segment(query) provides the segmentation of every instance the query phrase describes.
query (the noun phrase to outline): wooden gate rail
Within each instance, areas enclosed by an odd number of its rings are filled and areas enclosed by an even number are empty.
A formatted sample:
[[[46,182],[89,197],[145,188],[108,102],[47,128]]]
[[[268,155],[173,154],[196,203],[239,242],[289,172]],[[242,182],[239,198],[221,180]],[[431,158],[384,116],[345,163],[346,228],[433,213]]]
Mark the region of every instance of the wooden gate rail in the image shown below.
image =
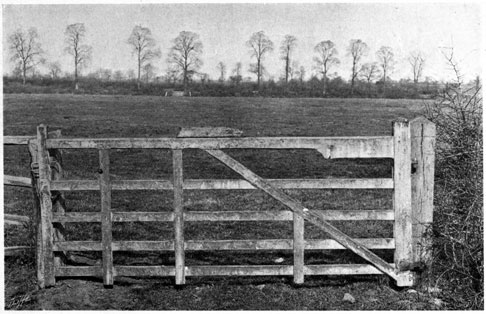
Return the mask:
[[[186,276],[221,275],[293,275],[295,283],[302,283],[305,275],[341,275],[386,273],[396,280],[398,285],[408,286],[413,284],[413,274],[408,270],[414,262],[429,261],[430,240],[425,238],[425,231],[432,221],[433,172],[435,131],[433,124],[421,117],[410,122],[402,121],[394,123],[394,136],[364,137],[284,137],[230,138],[226,137],[210,138],[164,138],[72,139],[47,137],[46,127],[40,126],[38,130],[37,146],[39,159],[46,158],[46,152],[50,149],[89,148],[98,149],[100,154],[100,180],[67,180],[50,176],[45,165],[40,172],[39,184],[40,190],[47,197],[53,191],[99,190],[101,194],[101,212],[52,212],[47,201],[42,204],[43,213],[41,222],[44,238],[39,245],[42,252],[45,286],[53,285],[57,276],[102,276],[105,285],[111,286],[115,276],[174,276],[176,284],[184,284]],[[351,179],[262,179],[221,151],[226,148],[303,149],[315,149],[326,158],[394,158],[393,178]],[[261,188],[287,205],[292,210],[272,211],[256,211],[185,212],[183,208],[183,190],[252,189]],[[394,208],[389,210],[309,210],[282,192],[281,189],[393,189]],[[294,239],[193,241],[184,239],[184,221],[294,221]],[[111,149],[127,149],[132,148],[172,149],[173,154],[173,180],[112,180],[109,175],[109,153]],[[186,266],[184,260],[185,251],[208,250],[294,250],[294,265],[231,266]],[[111,190],[172,190],[174,194],[174,212],[120,212],[111,207]],[[188,148],[203,149],[243,176],[245,180],[184,179],[182,171],[182,150]],[[111,231],[112,222],[145,221],[173,222],[175,231],[174,239],[163,241],[113,241]],[[327,221],[334,220],[394,220],[394,238],[366,239],[352,239],[333,227]],[[173,251],[176,257],[175,266],[113,266],[113,251]],[[341,249],[349,248],[369,261],[374,265],[304,265],[304,250]],[[52,239],[52,224],[61,224],[67,222],[102,222],[102,241],[66,241],[61,238]],[[51,262],[56,253],[71,251],[101,251],[103,256],[101,266],[67,266]],[[324,228],[334,239],[314,240],[304,239],[304,218]],[[395,249],[394,263],[387,263],[372,253],[369,249]]]

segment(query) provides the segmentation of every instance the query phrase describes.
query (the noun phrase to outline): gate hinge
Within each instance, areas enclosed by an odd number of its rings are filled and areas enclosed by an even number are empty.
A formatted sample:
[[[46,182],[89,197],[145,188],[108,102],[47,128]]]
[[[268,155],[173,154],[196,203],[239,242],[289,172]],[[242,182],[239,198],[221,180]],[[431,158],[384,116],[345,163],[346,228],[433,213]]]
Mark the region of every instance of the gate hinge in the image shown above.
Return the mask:
[[[31,166],[31,171],[33,174],[35,178],[39,178],[39,164],[36,162],[32,162],[30,166]]]

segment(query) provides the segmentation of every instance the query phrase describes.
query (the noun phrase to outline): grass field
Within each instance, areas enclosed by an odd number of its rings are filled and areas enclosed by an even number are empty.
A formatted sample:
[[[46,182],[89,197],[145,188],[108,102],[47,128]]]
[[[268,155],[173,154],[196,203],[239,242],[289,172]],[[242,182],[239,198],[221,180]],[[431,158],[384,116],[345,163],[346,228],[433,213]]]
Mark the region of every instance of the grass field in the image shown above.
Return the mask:
[[[210,126],[224,126],[242,130],[244,136],[356,136],[391,135],[391,122],[398,117],[412,118],[420,114],[425,105],[424,101],[359,99],[282,99],[260,98],[174,98],[134,96],[30,95],[4,95],[4,135],[34,135],[37,124],[46,123],[51,130],[61,129],[64,137],[149,137],[176,136],[181,127]],[[191,278],[186,289],[176,290],[169,279],[120,279],[113,290],[104,290],[99,280],[62,280],[53,288],[35,293],[33,266],[28,257],[10,258],[6,262],[6,307],[21,309],[213,309],[292,309],[296,310],[345,309],[438,309],[430,295],[395,291],[389,287],[385,276],[364,276],[353,278],[309,277],[301,288],[293,287],[288,278]],[[313,150],[230,150],[227,152],[264,178],[312,178],[345,177],[354,178],[391,177],[391,160],[327,160]],[[288,192],[312,209],[392,209],[391,191],[353,190],[296,190]],[[117,179],[171,179],[172,169],[171,152],[164,150],[116,150],[111,157],[111,175]],[[292,237],[291,223],[222,222],[218,223],[186,223],[185,239],[268,239]],[[184,196],[184,210],[227,210],[284,209],[278,202],[256,190],[252,191],[221,191],[187,192]],[[215,252],[187,253],[187,264],[272,264],[276,258],[282,257],[285,264],[292,264],[292,252],[271,251],[266,253],[250,253]],[[121,211],[172,211],[172,194],[167,192],[113,192],[113,207]],[[184,178],[235,178],[239,177],[201,151],[188,150],[184,152]],[[157,240],[173,238],[172,224],[150,223],[120,223],[114,225],[114,240]],[[97,179],[98,159],[96,150],[67,150],[63,157],[65,176],[70,179]],[[336,222],[335,225],[353,237],[393,237],[391,222]],[[29,176],[29,158],[25,147],[4,147],[5,174]],[[31,209],[30,191],[5,186],[5,213],[28,215]],[[99,192],[66,192],[68,211],[99,211]],[[115,254],[115,264],[174,264],[173,257],[168,254],[141,253],[137,254]],[[306,264],[359,262],[359,258],[345,251],[331,252],[306,252]],[[99,224],[67,224],[68,240],[99,240],[101,236]],[[5,246],[29,244],[28,233],[21,227],[6,227],[5,232]],[[306,238],[327,238],[326,234],[311,226],[306,226]],[[346,291],[356,297],[355,303],[341,301]],[[393,252],[383,250],[375,253],[391,261]]]

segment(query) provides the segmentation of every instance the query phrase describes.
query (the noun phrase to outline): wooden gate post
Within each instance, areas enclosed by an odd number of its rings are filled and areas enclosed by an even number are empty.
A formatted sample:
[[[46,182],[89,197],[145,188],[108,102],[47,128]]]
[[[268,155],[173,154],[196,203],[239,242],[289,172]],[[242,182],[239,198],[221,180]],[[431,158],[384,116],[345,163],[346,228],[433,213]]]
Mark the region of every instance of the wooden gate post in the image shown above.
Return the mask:
[[[52,206],[51,192],[50,190],[51,172],[49,154],[46,146],[47,134],[47,128],[44,124],[37,127],[37,159],[39,167],[38,192],[40,206],[39,225],[39,230],[38,235],[41,239],[37,239],[38,253],[39,257],[38,264],[38,272],[39,286],[42,288],[55,285],[55,278],[53,246]]]
[[[434,183],[435,151],[434,153],[436,132],[435,124],[423,117],[417,117],[411,121],[411,153],[413,166],[412,173],[412,209],[413,217],[412,221],[413,237],[413,259],[414,263],[419,263],[430,269],[432,243],[431,234],[431,226],[433,219],[433,201]]]
[[[412,246],[412,213],[411,208],[412,204],[411,187],[411,148],[410,129],[409,122],[403,119],[393,122],[394,150],[394,166],[393,170],[394,188],[394,192],[393,203],[395,215],[394,231],[395,249],[394,262],[397,270],[407,270],[412,262],[413,257]]]

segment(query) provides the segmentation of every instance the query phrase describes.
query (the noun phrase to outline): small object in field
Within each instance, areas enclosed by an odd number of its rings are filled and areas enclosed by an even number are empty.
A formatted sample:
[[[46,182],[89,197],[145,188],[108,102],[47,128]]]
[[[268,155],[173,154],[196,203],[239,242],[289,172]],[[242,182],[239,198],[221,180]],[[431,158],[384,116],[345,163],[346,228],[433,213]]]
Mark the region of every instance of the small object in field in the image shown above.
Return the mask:
[[[407,293],[409,293],[413,294],[417,293],[417,291],[413,289],[409,289],[408,291],[407,289]]]
[[[355,303],[356,300],[355,299],[351,294],[347,293],[345,293],[343,298],[342,301],[353,303]]]
[[[273,262],[277,263],[281,263],[285,260],[282,258],[278,258]]]
[[[257,285],[256,288],[260,290],[264,290],[262,289],[266,286],[263,284],[259,284],[261,285]]]
[[[178,133],[177,137],[181,138],[202,137],[206,138],[217,137],[240,137],[244,133],[240,130],[231,128],[223,127],[191,127],[189,128],[182,128]]]
[[[310,210],[308,208],[304,208],[303,210],[304,212],[308,212]]]

